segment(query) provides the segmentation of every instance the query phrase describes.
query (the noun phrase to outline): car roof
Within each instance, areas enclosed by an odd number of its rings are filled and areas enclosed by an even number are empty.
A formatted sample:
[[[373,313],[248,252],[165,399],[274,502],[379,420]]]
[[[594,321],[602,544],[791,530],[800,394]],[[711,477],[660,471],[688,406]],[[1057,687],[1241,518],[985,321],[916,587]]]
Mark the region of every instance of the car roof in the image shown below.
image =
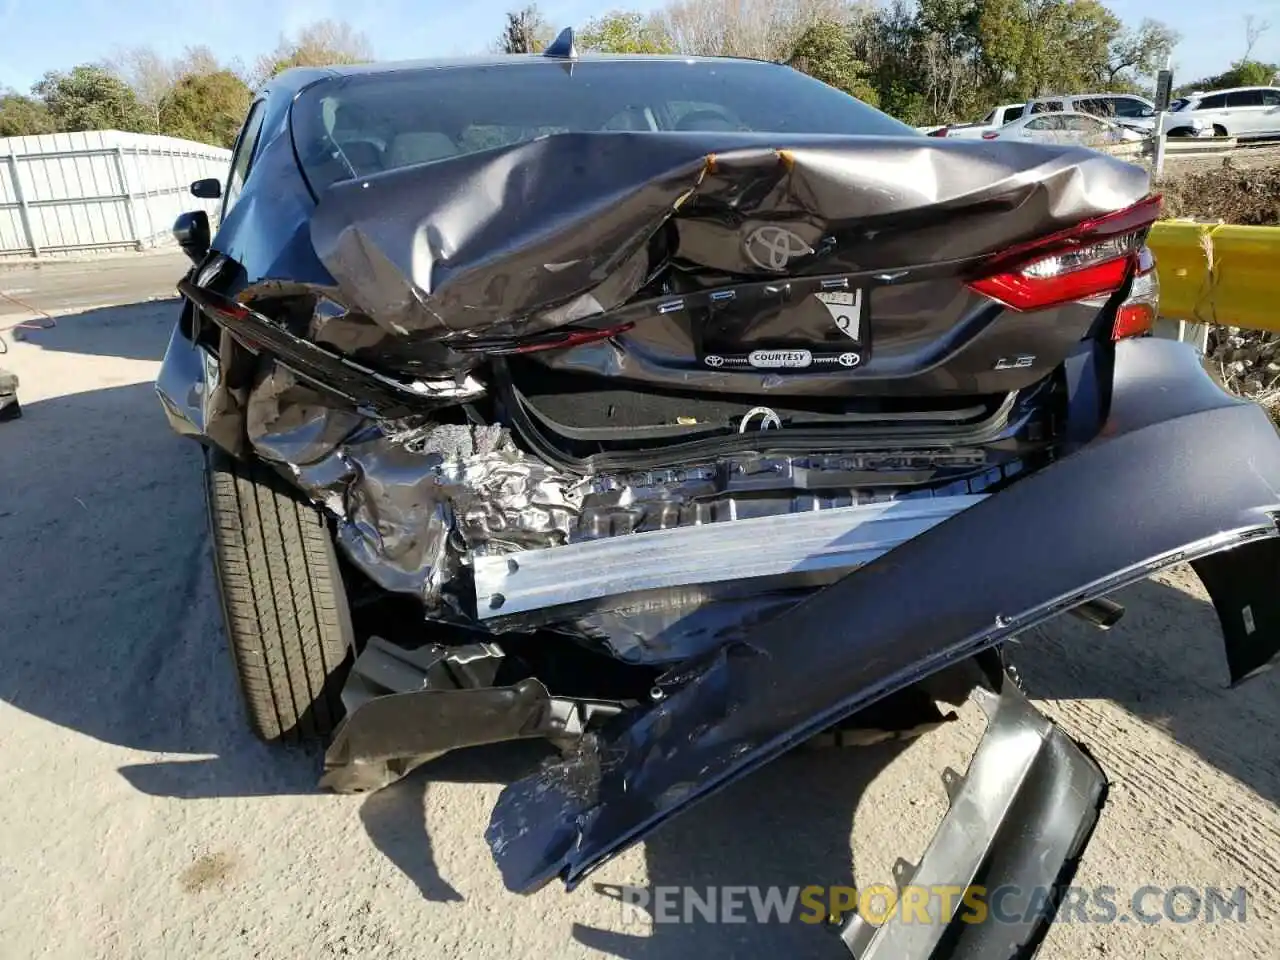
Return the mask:
[[[1197,91],[1186,96],[1192,98],[1203,98],[1212,95],[1239,92],[1245,92],[1257,90],[1276,90],[1280,88],[1274,85],[1268,84],[1260,84],[1258,85],[1251,85],[1228,88],[1222,88],[1204,91]]]
[[[1123,97],[1146,101],[1146,98],[1138,94],[1110,91],[1091,93],[1059,94],[1046,95],[1029,99],[1027,103],[1051,100],[1063,100],[1086,99],[1105,97]]]
[[[783,65],[768,61],[737,57],[699,57],[684,55],[583,53],[570,60],[538,54],[488,54],[443,58],[433,58],[353,64],[342,64],[320,67],[295,67],[282,71],[264,85],[263,91],[280,92],[291,96],[318,80],[354,76],[373,75],[406,71],[481,68],[537,63],[562,66],[568,62],[579,63],[621,61],[633,63],[658,62],[713,63],[731,61],[787,68]]]
[[[1031,120],[1047,117],[1080,116],[1109,123],[1114,121],[1107,117],[1103,117],[1083,111],[1071,110],[1065,110],[1061,111],[1053,111],[1036,114],[1026,115],[1020,119]]]

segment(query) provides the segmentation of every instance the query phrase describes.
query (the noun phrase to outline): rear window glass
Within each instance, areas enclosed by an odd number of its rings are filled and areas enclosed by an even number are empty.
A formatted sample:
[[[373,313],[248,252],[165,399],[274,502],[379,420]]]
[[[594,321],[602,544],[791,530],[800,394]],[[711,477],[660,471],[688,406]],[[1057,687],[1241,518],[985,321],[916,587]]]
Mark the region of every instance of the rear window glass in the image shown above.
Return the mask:
[[[835,89],[789,68],[754,62],[624,61],[579,62],[571,71],[557,61],[536,61],[501,65],[413,69],[324,80],[304,91],[291,108],[294,136],[303,169],[317,190],[338,180],[518,143],[557,133],[603,131],[713,131],[920,136],[916,130]]]

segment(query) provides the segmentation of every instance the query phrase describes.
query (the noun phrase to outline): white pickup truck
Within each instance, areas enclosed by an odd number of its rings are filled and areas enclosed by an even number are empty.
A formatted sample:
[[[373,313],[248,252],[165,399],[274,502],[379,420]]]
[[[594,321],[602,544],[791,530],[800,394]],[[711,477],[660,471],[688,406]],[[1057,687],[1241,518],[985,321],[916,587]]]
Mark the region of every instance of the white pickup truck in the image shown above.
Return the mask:
[[[976,123],[952,124],[940,127],[927,134],[930,136],[980,139],[985,132],[999,128],[1021,116],[1024,103],[1000,105],[994,108],[980,121]]]

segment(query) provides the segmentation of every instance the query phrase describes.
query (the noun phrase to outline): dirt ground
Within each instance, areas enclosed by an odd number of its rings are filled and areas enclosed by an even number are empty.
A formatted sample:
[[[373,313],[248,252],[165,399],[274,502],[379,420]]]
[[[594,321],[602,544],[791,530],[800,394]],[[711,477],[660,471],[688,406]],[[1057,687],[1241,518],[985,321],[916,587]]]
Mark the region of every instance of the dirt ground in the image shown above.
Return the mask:
[[[241,721],[209,574],[197,448],[168,431],[151,386],[175,315],[170,293],[183,261],[164,255],[0,272],[0,289],[59,316],[57,328],[29,333],[0,362],[20,375],[25,418],[0,425],[0,864],[0,958],[217,957],[235,958],[360,957],[847,957],[837,939],[803,924],[638,924],[589,881],[571,895],[555,884],[527,898],[505,893],[481,835],[501,783],[526,771],[537,748],[479,750],[443,758],[396,786],[363,799],[317,793],[317,751],[274,751],[252,741]],[[1038,704],[1091,749],[1112,780],[1109,800],[1075,883],[1116,887],[1121,913],[1113,923],[1061,922],[1048,934],[1042,958],[1122,957],[1188,960],[1280,956],[1280,675],[1269,674],[1227,691],[1216,618],[1190,572],[1179,570],[1123,592],[1129,615],[1107,634],[1071,620],[1022,638],[1015,658]],[[888,881],[893,860],[917,858],[945,807],[941,768],[963,769],[981,731],[979,714],[968,708],[960,719],[907,747],[798,751],[695,808],[591,878],[603,884],[798,885]],[[1124,906],[1142,886],[1247,889],[1245,920],[1137,923]],[[29,314],[0,298],[0,328]]]

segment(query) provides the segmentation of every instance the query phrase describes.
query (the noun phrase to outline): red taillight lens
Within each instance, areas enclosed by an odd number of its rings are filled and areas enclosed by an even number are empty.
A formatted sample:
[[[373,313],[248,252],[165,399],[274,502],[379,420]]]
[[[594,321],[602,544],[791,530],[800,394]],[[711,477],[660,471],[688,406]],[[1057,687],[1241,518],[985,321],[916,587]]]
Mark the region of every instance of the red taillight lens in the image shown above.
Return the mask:
[[[1152,329],[1158,316],[1159,290],[1158,276],[1154,268],[1154,258],[1149,249],[1143,247],[1139,253],[1137,270],[1127,297],[1118,308],[1113,326],[1112,339],[1117,340],[1148,334]]]
[[[560,349],[608,339],[630,330],[634,326],[634,322],[629,322],[603,329],[565,331],[559,336],[553,335],[546,340],[521,344],[512,348],[509,352],[522,354],[552,349]]]
[[[933,137],[946,137],[948,128],[944,126],[930,132],[930,133],[926,135]]]
[[[1142,231],[1158,218],[1160,197],[1152,196],[1133,206],[997,254],[983,266],[982,275],[969,281],[970,288],[1019,311],[1031,311],[1114,292],[1124,284],[1141,248]]]
[[[987,131],[982,134],[982,139],[986,140],[990,140],[997,139],[999,135],[997,131]]]

